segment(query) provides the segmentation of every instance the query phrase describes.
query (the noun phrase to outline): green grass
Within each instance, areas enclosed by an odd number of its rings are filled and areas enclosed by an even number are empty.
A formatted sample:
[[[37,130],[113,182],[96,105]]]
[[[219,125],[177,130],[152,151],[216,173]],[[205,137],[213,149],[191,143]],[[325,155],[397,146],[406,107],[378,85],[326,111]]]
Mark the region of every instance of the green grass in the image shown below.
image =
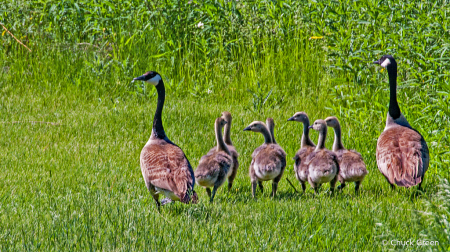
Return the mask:
[[[103,1],[59,2],[9,1],[0,3],[0,21],[33,50],[31,54],[7,34],[3,35],[0,49],[0,151],[0,250],[118,250],[122,251],[191,250],[221,251],[264,250],[291,251],[304,250],[371,251],[396,249],[411,250],[449,250],[448,224],[442,222],[449,213],[440,178],[448,178],[450,134],[448,32],[450,6],[445,2],[429,3],[409,2],[380,3],[368,0],[359,2],[335,1],[326,2],[266,1],[245,4],[232,1],[207,1],[202,5],[186,1],[128,2],[120,4]],[[197,205],[172,204],[164,206],[159,214],[144,184],[139,165],[139,154],[150,135],[156,100],[155,87],[130,81],[148,70],[155,70],[162,74],[168,91],[162,119],[168,137],[183,149],[195,170],[199,160],[214,144],[214,119],[226,110],[233,114],[232,139],[240,155],[240,167],[232,191],[220,187],[213,204],[209,204],[205,190],[196,186],[200,199]],[[328,184],[316,198],[309,186],[306,194],[296,194],[284,178],[289,178],[300,191],[300,186],[293,174],[293,157],[299,146],[302,127],[299,123],[285,121],[297,111],[306,111],[312,120],[334,115],[342,121],[344,146],[360,151],[370,171],[356,197],[353,184],[333,196],[327,195]],[[431,161],[422,191],[400,188],[392,191],[376,166],[375,153],[377,138],[384,128],[389,95],[386,73],[370,63],[386,53],[392,53],[399,63],[399,104],[407,119],[426,139],[430,148]],[[263,142],[262,135],[242,131],[250,122],[274,117],[277,142],[287,151],[287,168],[276,198],[269,198],[270,183],[265,183],[265,192],[252,199],[248,170],[253,150]],[[441,247],[383,246],[382,240],[438,240]],[[333,134],[330,129],[326,146],[331,149]],[[204,29],[196,27],[200,20],[205,24]],[[317,141],[317,132],[311,132],[313,141]],[[33,121],[53,122],[57,125],[37,123]],[[308,39],[324,35],[323,39]],[[402,15],[416,18],[402,19]]]

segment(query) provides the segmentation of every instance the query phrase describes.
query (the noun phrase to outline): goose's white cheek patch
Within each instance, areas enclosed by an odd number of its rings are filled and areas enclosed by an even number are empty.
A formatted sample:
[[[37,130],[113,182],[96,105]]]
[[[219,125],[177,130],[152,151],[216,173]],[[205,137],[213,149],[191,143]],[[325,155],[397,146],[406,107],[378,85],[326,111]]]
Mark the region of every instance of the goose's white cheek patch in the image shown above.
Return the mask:
[[[381,63],[381,67],[387,68],[386,67],[391,64],[390,60],[388,58],[386,59]]]
[[[156,75],[152,78],[146,81],[149,83],[155,86],[159,84],[159,82],[161,79],[160,75],[156,74],[158,75]]]

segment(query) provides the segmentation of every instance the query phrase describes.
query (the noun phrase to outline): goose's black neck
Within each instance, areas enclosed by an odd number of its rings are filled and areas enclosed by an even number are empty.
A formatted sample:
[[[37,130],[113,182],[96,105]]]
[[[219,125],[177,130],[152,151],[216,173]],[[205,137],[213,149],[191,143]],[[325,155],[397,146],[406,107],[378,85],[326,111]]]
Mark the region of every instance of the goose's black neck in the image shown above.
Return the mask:
[[[401,114],[399,106],[397,100],[397,66],[396,64],[392,64],[387,67],[387,69],[389,77],[390,93],[389,114],[393,119],[395,119],[399,118]]]
[[[165,89],[164,84],[162,80],[159,80],[159,82],[156,86],[157,91],[158,95],[157,106],[154,117],[153,122],[153,127],[152,131],[156,136],[157,137],[162,139],[166,137],[162,123],[162,121],[161,117],[165,99]]]

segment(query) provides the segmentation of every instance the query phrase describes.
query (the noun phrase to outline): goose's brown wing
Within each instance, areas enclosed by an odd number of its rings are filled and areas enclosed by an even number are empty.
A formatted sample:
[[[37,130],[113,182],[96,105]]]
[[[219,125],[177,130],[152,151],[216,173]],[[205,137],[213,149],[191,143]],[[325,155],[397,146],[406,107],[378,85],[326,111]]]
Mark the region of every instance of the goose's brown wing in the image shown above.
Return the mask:
[[[422,136],[416,131],[406,127],[400,126],[395,126],[383,132],[380,136],[377,143],[377,154],[376,152],[378,168],[383,175],[385,176],[389,183],[404,187],[409,187],[414,186],[422,182],[422,179],[428,167],[429,157],[428,148],[426,143]]]
[[[192,190],[195,182],[192,168],[183,151],[176,145],[160,140],[161,141],[146,145],[141,152],[140,160],[142,173],[146,181],[154,186],[168,190],[173,192],[182,199],[183,199],[188,190]]]

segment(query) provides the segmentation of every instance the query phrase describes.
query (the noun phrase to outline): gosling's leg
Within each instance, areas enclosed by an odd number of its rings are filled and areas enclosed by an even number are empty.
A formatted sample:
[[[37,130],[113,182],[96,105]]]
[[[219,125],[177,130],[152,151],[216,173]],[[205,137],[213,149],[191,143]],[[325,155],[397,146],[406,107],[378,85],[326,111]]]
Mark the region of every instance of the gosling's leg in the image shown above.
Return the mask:
[[[217,186],[214,186],[213,189],[210,200],[210,203],[212,203],[215,196],[216,192],[218,188]]]
[[[360,188],[361,181],[356,181],[354,182],[355,186],[355,194],[358,195],[359,191],[359,186]]]
[[[335,187],[337,181],[337,177],[336,175],[333,179],[333,180],[330,181],[330,190],[333,195]]]
[[[206,190],[208,197],[211,198],[211,189],[207,187]]]
[[[234,160],[234,162],[233,169],[231,174],[228,178],[228,191],[230,191],[232,187],[233,183],[234,180],[237,174],[237,170],[239,166],[238,160]]]
[[[274,181],[272,184],[272,195],[270,196],[275,197],[276,195],[278,185],[278,183]]]
[[[264,192],[263,187],[262,181],[258,181],[258,185],[260,190],[261,190],[262,194]]]
[[[344,180],[339,174],[338,176],[338,180],[340,183],[340,184],[337,188],[338,190],[342,190],[346,185]]]
[[[301,187],[303,191],[303,193],[305,193],[306,187],[305,182],[301,182]]]
[[[314,190],[316,196],[318,193],[318,187],[316,183],[314,183],[308,176],[308,181],[310,185]]]
[[[253,198],[255,198],[256,190],[257,182],[256,181],[252,181],[251,185],[252,183],[252,194]]]

